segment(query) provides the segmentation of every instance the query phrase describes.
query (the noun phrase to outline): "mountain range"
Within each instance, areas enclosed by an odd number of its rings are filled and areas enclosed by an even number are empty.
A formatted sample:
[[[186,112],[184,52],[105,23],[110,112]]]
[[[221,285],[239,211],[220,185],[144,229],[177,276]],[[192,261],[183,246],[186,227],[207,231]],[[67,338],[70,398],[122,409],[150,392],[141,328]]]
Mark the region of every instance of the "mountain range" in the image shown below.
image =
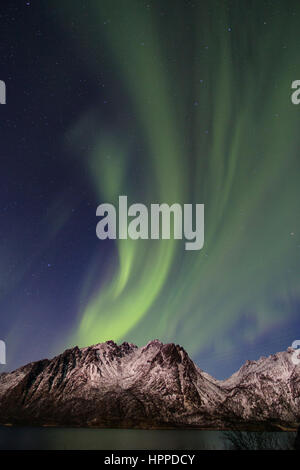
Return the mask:
[[[171,343],[166,345],[155,339],[142,348],[128,343],[118,345],[112,341],[83,348],[74,347],[53,358],[27,364],[13,372],[0,374],[0,425],[25,425],[135,428],[153,429],[158,428],[239,429],[250,430],[265,430],[296,429],[300,423],[300,365],[294,365],[292,360],[293,348],[255,361],[248,361],[227,380],[217,380],[199,368],[191,359],[182,347]]]

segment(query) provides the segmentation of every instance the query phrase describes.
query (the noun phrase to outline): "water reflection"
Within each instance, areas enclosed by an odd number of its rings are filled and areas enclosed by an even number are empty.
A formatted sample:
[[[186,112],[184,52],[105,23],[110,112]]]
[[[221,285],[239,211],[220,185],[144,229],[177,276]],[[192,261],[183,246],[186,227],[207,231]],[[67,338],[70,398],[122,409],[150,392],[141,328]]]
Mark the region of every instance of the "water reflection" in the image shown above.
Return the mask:
[[[103,449],[108,450],[147,449],[168,450],[188,450],[225,449],[231,447],[225,433],[217,431],[183,430],[136,430],[60,428],[30,428],[0,427],[0,450],[35,450],[39,449],[46,450],[98,450]],[[290,433],[269,433],[272,438],[272,442],[276,442],[278,447],[283,448],[291,443],[291,438],[295,437]],[[250,433],[252,436],[260,433]]]

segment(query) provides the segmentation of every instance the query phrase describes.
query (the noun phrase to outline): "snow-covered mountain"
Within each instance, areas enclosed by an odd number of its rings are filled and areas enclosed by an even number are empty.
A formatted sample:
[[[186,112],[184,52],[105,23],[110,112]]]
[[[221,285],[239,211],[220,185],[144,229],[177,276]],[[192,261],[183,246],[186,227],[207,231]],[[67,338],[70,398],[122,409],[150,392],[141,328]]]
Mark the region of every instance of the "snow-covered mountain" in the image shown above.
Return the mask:
[[[172,344],[163,344],[157,339],[140,348],[132,344],[124,343],[119,346],[112,341],[81,349],[75,347],[52,359],[31,363],[13,372],[0,375],[0,424],[51,425],[154,428],[159,427],[192,427],[220,429],[229,428],[259,429],[294,428],[300,423],[300,366],[292,363],[292,349],[257,361],[249,361],[228,380],[218,381],[197,367],[182,347]]]
[[[241,417],[243,421],[254,422],[267,422],[271,424],[281,424],[285,427],[290,425],[295,426],[295,423],[300,423],[300,365],[295,366],[291,358],[295,350],[289,347],[287,351],[274,354],[268,357],[262,357],[256,361],[248,361],[243,365],[239,371],[234,374],[222,384],[224,390],[226,394],[226,398],[224,405],[228,406],[234,415]]]

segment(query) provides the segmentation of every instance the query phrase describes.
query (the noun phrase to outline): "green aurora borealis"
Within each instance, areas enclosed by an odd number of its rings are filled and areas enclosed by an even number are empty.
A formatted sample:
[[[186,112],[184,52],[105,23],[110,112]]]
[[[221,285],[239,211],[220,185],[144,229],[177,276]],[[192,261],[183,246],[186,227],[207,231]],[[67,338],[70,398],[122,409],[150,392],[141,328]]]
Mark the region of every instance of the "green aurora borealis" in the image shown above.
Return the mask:
[[[205,244],[201,252],[185,251],[181,241],[119,240],[104,277],[95,279],[97,258],[87,274],[80,296],[82,301],[69,343],[83,346],[112,339],[142,344],[153,338],[180,343],[192,354],[212,344],[216,350],[234,346],[237,340],[251,342],[275,325],[286,322],[292,314],[291,305],[299,296],[299,195],[300,146],[299,109],[290,102],[292,80],[300,78],[299,55],[300,40],[298,16],[293,14],[292,4],[259,2],[174,2],[167,9],[165,1],[88,1],[89,23],[76,10],[77,2],[61,7],[61,23],[68,29],[67,17],[72,13],[76,19],[79,33],[73,41],[78,53],[85,65],[88,76],[95,77],[101,72],[102,62],[98,45],[105,43],[108,51],[105,60],[113,70],[115,91],[125,96],[120,102],[134,118],[135,124],[128,127],[97,115],[97,104],[88,107],[67,134],[66,143],[81,160],[82,168],[87,171],[98,202],[117,203],[118,195],[126,194],[130,203],[205,203]],[[78,152],[81,141],[89,142],[90,152]]]

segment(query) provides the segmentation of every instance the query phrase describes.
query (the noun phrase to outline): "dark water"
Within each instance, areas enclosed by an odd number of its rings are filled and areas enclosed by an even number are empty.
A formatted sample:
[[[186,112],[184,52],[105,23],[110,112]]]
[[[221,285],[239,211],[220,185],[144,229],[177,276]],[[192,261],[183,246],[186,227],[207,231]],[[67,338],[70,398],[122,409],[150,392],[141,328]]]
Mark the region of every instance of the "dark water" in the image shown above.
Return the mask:
[[[5,427],[1,426],[0,431],[0,450],[7,450],[50,450],[73,450],[95,450],[99,449],[112,450],[142,449],[147,450],[155,449],[160,450],[188,450],[223,449],[230,448],[230,444],[224,432],[218,431],[183,430],[133,430],[99,429],[57,428],[27,428]],[[262,435],[258,433],[243,433],[243,438],[247,437],[250,447],[284,449],[290,447],[294,439],[294,433],[270,433]]]

